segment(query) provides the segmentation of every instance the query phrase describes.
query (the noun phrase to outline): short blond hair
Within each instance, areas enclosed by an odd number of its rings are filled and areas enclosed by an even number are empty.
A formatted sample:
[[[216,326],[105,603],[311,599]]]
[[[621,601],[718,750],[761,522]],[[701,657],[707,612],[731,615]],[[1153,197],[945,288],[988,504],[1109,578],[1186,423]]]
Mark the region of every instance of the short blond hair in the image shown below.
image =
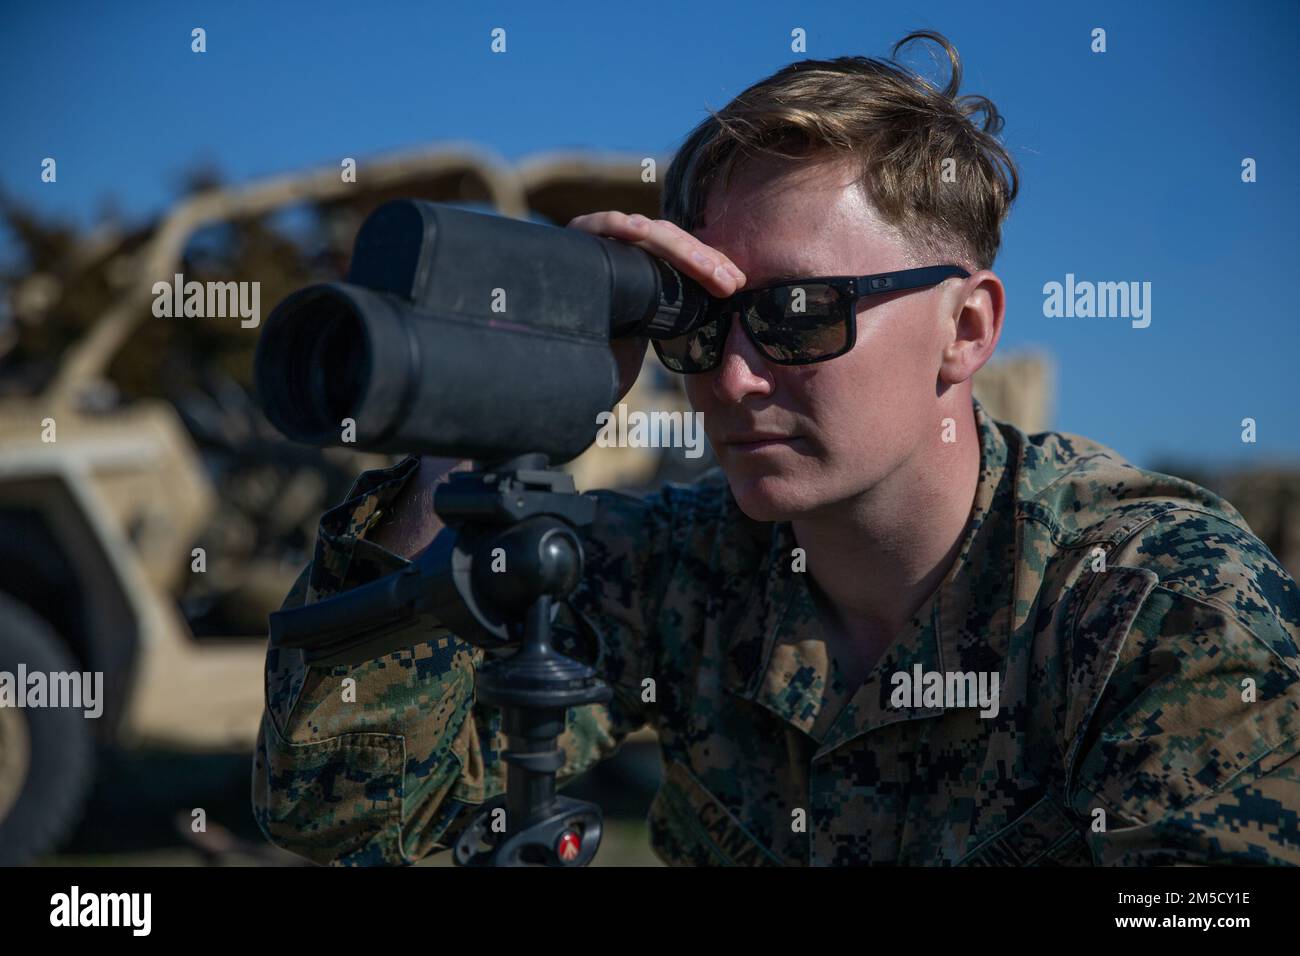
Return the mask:
[[[888,61],[857,56],[795,62],[746,89],[719,112],[713,112],[688,135],[668,168],[663,195],[663,217],[690,231],[700,228],[710,189],[720,183],[726,189],[737,166],[749,157],[762,156],[815,163],[837,158],[852,161],[855,175],[881,219],[928,257],[977,269],[991,267],[1001,242],[1001,226],[1018,191],[1018,173],[1009,153],[997,138],[1004,122],[993,103],[981,95],[957,95],[963,73],[956,48],[939,33],[917,30],[896,43]],[[951,77],[942,90],[896,62],[899,50],[916,39],[937,42],[951,63]],[[953,171],[955,181],[945,181],[945,169]],[[971,117],[984,114],[978,127]]]

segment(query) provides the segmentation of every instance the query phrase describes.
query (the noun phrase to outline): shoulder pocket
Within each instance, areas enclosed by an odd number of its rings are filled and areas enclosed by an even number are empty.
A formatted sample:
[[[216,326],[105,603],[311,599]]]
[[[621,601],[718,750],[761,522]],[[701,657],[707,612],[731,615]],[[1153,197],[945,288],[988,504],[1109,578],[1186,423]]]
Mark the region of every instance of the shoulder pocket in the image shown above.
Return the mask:
[[[1077,611],[1070,633],[1065,723],[1063,737],[1068,746],[1065,762],[1068,782],[1083,730],[1089,722],[1118,663],[1122,649],[1146,600],[1159,583],[1158,576],[1147,569],[1113,566],[1104,571],[1093,572],[1094,578]]]

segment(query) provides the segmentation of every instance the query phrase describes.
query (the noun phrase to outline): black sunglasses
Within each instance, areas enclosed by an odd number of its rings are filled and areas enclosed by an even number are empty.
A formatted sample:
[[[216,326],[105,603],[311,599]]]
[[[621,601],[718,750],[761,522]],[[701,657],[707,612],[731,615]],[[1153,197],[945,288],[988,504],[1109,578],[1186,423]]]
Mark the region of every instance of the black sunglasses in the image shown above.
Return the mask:
[[[954,276],[969,278],[969,272],[955,265],[942,265],[855,277],[844,276],[812,278],[741,291],[727,299],[711,299],[707,321],[683,336],[652,341],[661,363],[672,372],[691,375],[711,370],[720,364],[733,313],[739,313],[744,331],[767,360],[779,365],[802,365],[826,361],[851,351],[856,341],[856,303],[862,297],[930,287]]]

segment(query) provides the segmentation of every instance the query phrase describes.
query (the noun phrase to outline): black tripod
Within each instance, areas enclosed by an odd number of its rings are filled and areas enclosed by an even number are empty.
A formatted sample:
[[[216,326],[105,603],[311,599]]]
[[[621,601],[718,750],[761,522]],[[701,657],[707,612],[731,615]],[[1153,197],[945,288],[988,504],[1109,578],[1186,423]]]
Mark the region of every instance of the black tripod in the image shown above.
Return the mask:
[[[434,509],[446,526],[431,546],[404,570],[318,603],[271,615],[271,645],[303,649],[309,664],[361,663],[404,646],[392,636],[419,614],[430,613],[455,635],[484,648],[491,658],[477,669],[477,700],[501,708],[508,747],[506,793],[486,802],[464,830],[454,849],[456,863],[468,866],[579,866],[589,864],[599,846],[603,820],[599,806],[556,794],[555,775],[566,759],[557,745],[570,707],[607,702],[613,694],[592,668],[557,651],[550,642],[553,615],[582,578],[583,552],[577,530],[594,520],[596,500],[576,494],[571,475],[548,470],[546,456],[529,453],[475,471],[454,473],[435,492]]]

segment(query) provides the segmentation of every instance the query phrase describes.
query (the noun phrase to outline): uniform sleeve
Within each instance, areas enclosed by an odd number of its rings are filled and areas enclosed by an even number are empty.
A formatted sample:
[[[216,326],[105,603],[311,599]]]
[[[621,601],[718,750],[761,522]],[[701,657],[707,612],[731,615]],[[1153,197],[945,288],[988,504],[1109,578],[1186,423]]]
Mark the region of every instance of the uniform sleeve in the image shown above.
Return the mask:
[[[479,804],[504,790],[505,771],[500,710],[475,701],[473,676],[485,653],[430,621],[409,627],[409,648],[359,665],[307,666],[300,651],[268,649],[264,710],[253,769],[253,805],[258,825],[271,842],[318,863],[352,865],[412,863],[453,843]],[[599,491],[596,521],[584,536],[585,577],[571,599],[574,613],[584,615],[599,638],[596,648],[583,643],[568,608],[555,621],[555,643],[561,650],[594,664],[615,693],[609,704],[571,708],[560,744],[567,758],[557,780],[567,782],[615,752],[627,735],[653,718],[640,698],[640,681],[652,671],[654,619],[669,577],[675,493],[672,489],[644,498]],[[419,465],[413,458],[394,467],[362,474],[346,501],[322,516],[315,555],[284,602],[286,608],[318,601],[401,568],[408,563],[365,538]]]
[[[1246,530],[1220,516],[1187,509],[1160,517],[1111,556],[1112,567],[1141,568],[1156,578],[1118,646],[1111,673],[1077,739],[1069,788],[1072,807],[1084,817],[1094,862],[1107,865],[1236,864],[1300,865],[1300,671],[1296,637],[1300,634],[1300,605],[1296,585],[1265,546]],[[1081,612],[1079,630],[1125,615],[1114,607],[1095,606]],[[1099,648],[1108,644],[1100,635],[1077,632],[1074,639]]]

